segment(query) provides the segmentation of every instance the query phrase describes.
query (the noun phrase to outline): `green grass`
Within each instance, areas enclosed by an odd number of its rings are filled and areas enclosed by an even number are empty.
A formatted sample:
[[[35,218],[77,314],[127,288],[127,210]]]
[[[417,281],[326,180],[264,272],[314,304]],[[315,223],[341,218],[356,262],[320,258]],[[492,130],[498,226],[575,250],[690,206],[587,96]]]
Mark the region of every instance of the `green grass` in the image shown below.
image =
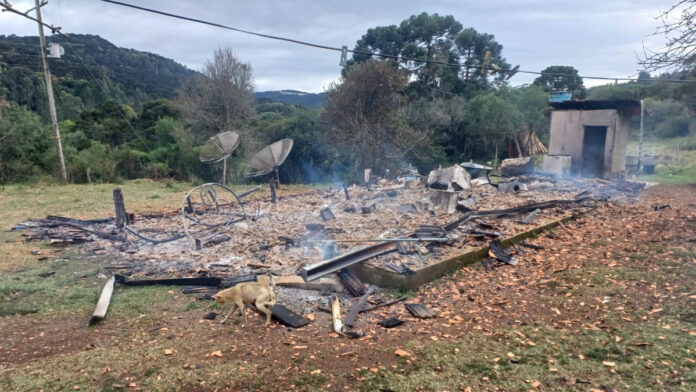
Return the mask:
[[[653,140],[644,141],[643,150],[643,154],[648,155],[657,155],[660,163],[655,170],[655,174],[647,175],[641,175],[639,179],[664,184],[673,184],[696,183],[696,135],[678,138]],[[628,148],[628,155],[638,155],[638,142],[630,142]],[[677,161],[677,147],[679,147],[679,161]]]
[[[665,249],[660,253],[673,255],[674,259],[659,261],[659,273],[654,270],[654,264],[641,255],[629,254],[629,259],[636,261],[610,267],[596,262],[577,270],[558,274],[554,279],[538,282],[540,289],[572,293],[574,298],[601,298],[607,294],[626,302],[626,308],[639,299],[622,290],[636,282],[657,287],[671,283],[670,300],[661,302],[662,311],[653,315],[647,314],[647,309],[639,308],[629,315],[633,321],[626,320],[620,313],[608,312],[602,323],[606,328],[578,327],[578,322],[570,329],[536,324],[497,330],[490,336],[471,334],[461,338],[435,342],[409,341],[403,347],[414,354],[413,359],[400,358],[397,367],[375,374],[367,372],[359,373],[364,379],[360,390],[429,391],[502,390],[511,391],[546,390],[586,391],[604,386],[618,390],[645,391],[696,391],[696,320],[696,299],[689,281],[696,278],[696,251],[680,248]],[[562,295],[548,296],[549,307],[561,300]]]
[[[496,331],[497,337],[470,335],[457,340],[425,343],[411,342],[408,346],[416,356],[410,363],[404,360],[394,369],[375,375],[367,374],[361,389],[368,391],[382,389],[401,391],[423,390],[428,391],[457,390],[489,390],[524,391],[533,389],[533,384],[538,381],[540,390],[588,391],[590,385],[574,383],[576,379],[589,381],[595,389],[604,384],[618,390],[649,391],[660,390],[694,390],[696,386],[696,364],[687,360],[695,357],[696,344],[693,337],[681,329],[696,329],[695,323],[674,319],[663,319],[661,323],[653,322],[634,325],[629,323],[617,324],[612,331],[594,330],[567,331],[546,327],[525,327]],[[667,322],[671,329],[661,328]],[[643,342],[648,342],[649,346],[638,346]]]
[[[83,260],[73,254],[70,257],[47,262],[35,267],[5,273],[0,280],[0,317],[4,317],[27,314],[36,314],[35,317],[41,318],[53,316],[55,312],[76,311],[84,314],[86,322],[92,312],[106,279],[111,273],[105,270],[94,260]],[[113,296],[109,312],[125,318],[146,312],[154,305],[172,295],[167,292],[172,289],[160,285],[151,287],[131,288],[118,287]],[[197,310],[200,305],[187,305],[182,311]],[[47,278],[40,275],[51,272],[55,273]]]
[[[646,181],[670,185],[683,184],[691,184],[696,183],[696,166],[684,167],[668,167],[664,165],[656,166],[655,174],[647,175],[641,175],[639,179]]]

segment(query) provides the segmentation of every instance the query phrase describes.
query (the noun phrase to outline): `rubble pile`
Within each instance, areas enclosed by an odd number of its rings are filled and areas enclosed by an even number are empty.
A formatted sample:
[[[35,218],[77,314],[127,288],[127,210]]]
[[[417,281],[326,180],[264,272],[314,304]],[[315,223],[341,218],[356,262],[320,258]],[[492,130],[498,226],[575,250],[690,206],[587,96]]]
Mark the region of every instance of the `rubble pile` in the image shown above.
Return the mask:
[[[202,275],[231,276],[256,272],[268,272],[279,275],[294,274],[299,268],[385,240],[407,237],[422,227],[441,226],[467,211],[504,209],[530,203],[554,200],[572,200],[579,192],[590,190],[599,196],[620,195],[636,191],[635,185],[590,179],[563,181],[549,177],[530,175],[507,178],[498,186],[488,184],[469,186],[470,176],[447,167],[455,180],[449,183],[431,172],[428,182],[436,185],[434,190],[422,183],[416,187],[406,187],[404,182],[382,180],[368,188],[356,185],[346,188],[339,186],[320,188],[311,192],[282,198],[276,203],[266,200],[243,199],[242,204],[248,218],[229,225],[217,235],[207,240],[199,249],[184,235],[181,211],[135,216],[127,229],[150,239],[175,238],[171,242],[155,243],[127,234],[121,241],[113,219],[86,221],[70,220],[74,225],[64,225],[66,218],[52,217],[20,223],[18,227],[29,229],[25,235],[29,239],[48,239],[55,243],[79,243],[77,249],[80,253],[111,259],[130,275]],[[408,240],[399,242],[399,250],[372,258],[367,263],[395,271],[415,270],[483,245],[495,239],[513,236],[530,228],[557,220],[572,213],[567,205],[535,212],[530,220],[518,215],[484,218],[464,224],[449,232],[439,241]],[[439,207],[436,194],[448,191],[455,195],[456,210],[451,214]],[[500,192],[510,182],[523,184],[525,190]],[[78,226],[90,227],[95,233],[79,230]]]

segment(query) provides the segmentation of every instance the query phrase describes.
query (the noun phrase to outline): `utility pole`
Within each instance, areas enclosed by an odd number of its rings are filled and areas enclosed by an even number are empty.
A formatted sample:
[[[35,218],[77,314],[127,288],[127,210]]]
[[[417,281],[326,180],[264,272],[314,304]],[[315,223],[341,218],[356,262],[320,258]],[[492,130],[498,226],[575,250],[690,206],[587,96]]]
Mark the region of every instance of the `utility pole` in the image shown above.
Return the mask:
[[[67,183],[67,176],[63,153],[60,133],[58,125],[51,78],[45,51],[46,46],[40,9],[46,3],[39,0],[35,0],[36,8],[36,12],[39,29],[40,44],[41,53],[45,76],[49,106],[49,110],[51,118],[58,157],[61,174],[61,183],[66,186]]]

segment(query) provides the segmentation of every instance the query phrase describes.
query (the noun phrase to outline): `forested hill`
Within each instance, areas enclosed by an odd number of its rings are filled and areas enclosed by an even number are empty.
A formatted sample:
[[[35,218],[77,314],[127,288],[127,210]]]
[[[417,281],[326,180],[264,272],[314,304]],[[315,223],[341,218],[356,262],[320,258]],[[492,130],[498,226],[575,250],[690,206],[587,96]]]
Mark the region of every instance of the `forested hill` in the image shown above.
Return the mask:
[[[64,97],[63,101],[70,101],[78,107],[64,109],[69,111],[98,105],[108,98],[138,107],[147,100],[162,97],[172,98],[183,80],[192,75],[193,71],[174,61],[155,54],[119,47],[96,35],[71,34],[69,39],[56,36],[55,41],[63,46],[66,52],[60,59],[49,59],[51,71],[57,80],[56,93]],[[0,94],[10,101],[36,109],[38,101],[44,99],[45,93],[41,91],[41,78],[39,73],[42,69],[38,37],[0,36]]]
[[[256,92],[255,95],[258,101],[265,99],[282,103],[299,105],[309,109],[320,107],[324,105],[326,94],[324,93],[310,93],[293,90],[281,90],[279,91],[270,91]]]

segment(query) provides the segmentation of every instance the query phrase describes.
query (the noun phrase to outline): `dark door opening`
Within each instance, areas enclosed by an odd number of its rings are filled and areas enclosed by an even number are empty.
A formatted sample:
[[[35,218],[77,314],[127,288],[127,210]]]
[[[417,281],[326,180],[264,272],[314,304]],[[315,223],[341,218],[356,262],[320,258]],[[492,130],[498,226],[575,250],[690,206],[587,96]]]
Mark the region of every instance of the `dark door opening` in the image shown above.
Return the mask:
[[[602,177],[604,173],[604,163],[605,147],[607,130],[607,126],[585,126],[584,130],[582,176],[587,177]]]

